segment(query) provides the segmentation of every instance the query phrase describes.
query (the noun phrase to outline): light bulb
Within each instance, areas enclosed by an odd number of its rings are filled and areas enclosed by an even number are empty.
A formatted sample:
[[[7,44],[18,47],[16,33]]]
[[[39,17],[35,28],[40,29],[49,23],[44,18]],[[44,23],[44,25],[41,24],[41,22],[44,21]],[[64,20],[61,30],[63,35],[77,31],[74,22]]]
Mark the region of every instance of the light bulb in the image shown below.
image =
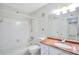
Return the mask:
[[[67,13],[67,9],[68,11],[67,7],[63,7],[62,9],[61,7],[61,10],[63,14]]]
[[[76,8],[73,8],[69,9],[70,12],[72,12],[76,10]]]
[[[60,15],[60,11],[61,13],[60,9],[57,9],[52,12],[53,13],[57,15]]]
[[[21,22],[16,22],[16,24],[21,24]]]

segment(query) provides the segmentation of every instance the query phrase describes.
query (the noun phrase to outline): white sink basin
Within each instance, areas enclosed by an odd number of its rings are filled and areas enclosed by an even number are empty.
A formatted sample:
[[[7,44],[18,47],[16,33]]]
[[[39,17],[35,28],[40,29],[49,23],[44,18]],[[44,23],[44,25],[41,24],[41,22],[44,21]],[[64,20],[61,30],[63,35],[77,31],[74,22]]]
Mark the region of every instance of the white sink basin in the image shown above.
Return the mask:
[[[61,48],[66,49],[72,49],[72,47],[64,43],[55,43],[55,45]]]

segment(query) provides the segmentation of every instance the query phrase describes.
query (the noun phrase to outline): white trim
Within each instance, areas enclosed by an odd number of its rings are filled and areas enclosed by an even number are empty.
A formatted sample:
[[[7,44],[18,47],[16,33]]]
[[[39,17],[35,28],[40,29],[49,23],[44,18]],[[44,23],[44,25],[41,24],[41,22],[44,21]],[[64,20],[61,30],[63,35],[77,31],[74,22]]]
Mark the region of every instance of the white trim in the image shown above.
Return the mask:
[[[9,11],[2,9],[0,9],[0,16],[5,17],[18,18],[26,18],[31,19],[35,19],[37,18],[26,15],[19,13],[20,14],[16,14],[16,12],[12,12],[8,10]]]

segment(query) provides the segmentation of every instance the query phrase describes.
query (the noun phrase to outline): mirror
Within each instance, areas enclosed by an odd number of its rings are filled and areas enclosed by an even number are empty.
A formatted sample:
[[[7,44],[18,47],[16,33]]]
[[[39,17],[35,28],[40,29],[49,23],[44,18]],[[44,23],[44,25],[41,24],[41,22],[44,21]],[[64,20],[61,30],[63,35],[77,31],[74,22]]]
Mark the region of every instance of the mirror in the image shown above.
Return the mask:
[[[75,40],[73,39],[78,40],[79,39],[78,28],[79,30],[78,25],[78,17],[76,16],[71,17],[67,18],[67,20],[68,24],[67,22],[68,27],[68,31],[67,29],[68,35],[68,39],[71,39]]]
[[[78,20],[77,31],[77,40],[79,40],[79,22]]]
[[[65,38],[67,41],[67,39],[70,40],[68,39],[73,40],[79,40],[79,27],[78,16],[76,15],[72,16],[74,15],[68,14],[70,15],[67,14],[65,15],[56,16],[54,15],[49,15],[49,19],[50,25],[49,24],[50,27],[48,28],[52,30],[49,31],[50,33],[49,37],[50,36],[56,36]],[[68,15],[68,16],[67,17],[67,15]]]

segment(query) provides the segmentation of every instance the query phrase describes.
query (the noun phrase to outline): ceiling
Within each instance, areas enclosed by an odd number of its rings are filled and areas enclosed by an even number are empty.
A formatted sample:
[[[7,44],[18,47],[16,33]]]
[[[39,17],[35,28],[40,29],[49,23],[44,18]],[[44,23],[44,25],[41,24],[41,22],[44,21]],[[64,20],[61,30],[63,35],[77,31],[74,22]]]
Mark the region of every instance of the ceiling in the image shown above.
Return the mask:
[[[20,11],[22,11],[28,14],[34,11],[47,4],[48,3],[4,3],[4,5],[11,7]]]
[[[53,13],[51,12],[57,9],[60,9],[64,7],[69,7],[67,6],[71,5],[71,3],[49,3],[46,7],[48,11],[47,10],[48,14],[49,14]]]
[[[44,7],[48,10],[50,9],[50,10],[63,7],[64,6],[66,6],[70,4],[68,3],[2,3],[2,4],[12,8],[16,10],[18,10],[24,12],[24,13],[29,14],[38,10],[41,8],[45,8]]]

